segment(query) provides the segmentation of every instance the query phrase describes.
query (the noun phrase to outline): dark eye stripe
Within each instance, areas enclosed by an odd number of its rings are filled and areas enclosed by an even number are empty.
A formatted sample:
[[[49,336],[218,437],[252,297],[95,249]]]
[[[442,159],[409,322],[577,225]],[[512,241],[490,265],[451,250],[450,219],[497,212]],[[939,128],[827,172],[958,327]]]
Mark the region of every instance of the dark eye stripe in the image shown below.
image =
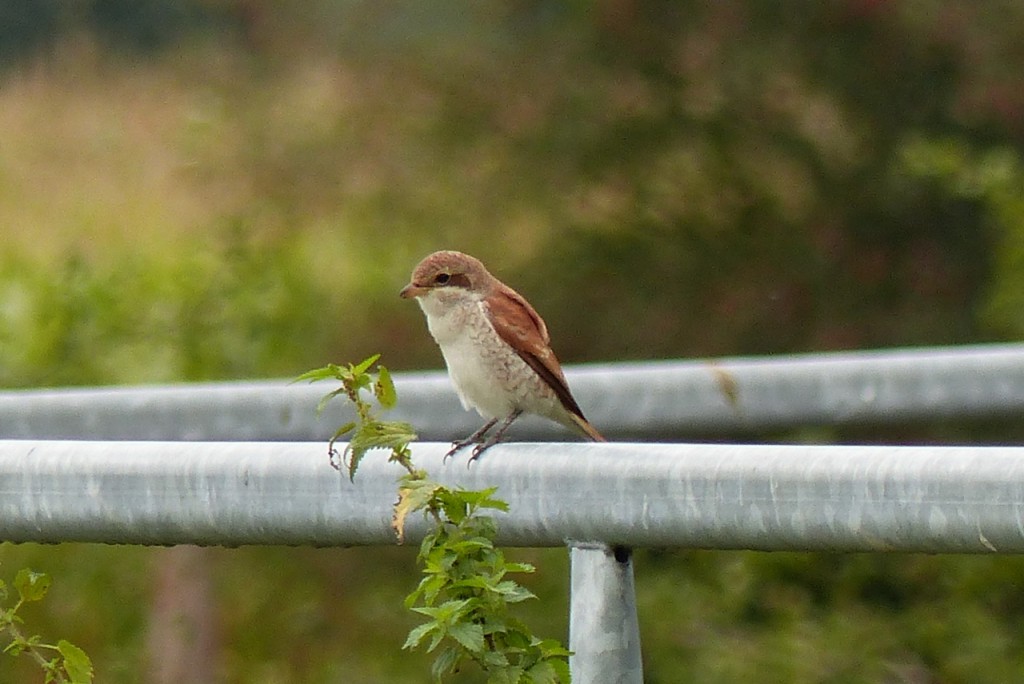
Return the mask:
[[[458,273],[454,274],[451,274],[447,282],[449,286],[468,288],[470,287],[470,278],[465,274]]]
[[[442,272],[435,275],[431,285],[443,287],[452,287],[469,288],[471,284],[468,275],[463,273],[452,273]]]

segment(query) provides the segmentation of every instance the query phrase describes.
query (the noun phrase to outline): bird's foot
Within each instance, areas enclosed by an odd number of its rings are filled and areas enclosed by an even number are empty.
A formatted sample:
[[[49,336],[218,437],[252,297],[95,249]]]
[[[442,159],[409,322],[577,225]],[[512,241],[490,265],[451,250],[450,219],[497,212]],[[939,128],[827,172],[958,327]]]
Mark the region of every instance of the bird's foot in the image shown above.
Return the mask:
[[[453,441],[451,449],[443,456],[443,464],[447,462],[448,459],[452,457],[460,450],[471,445],[476,444],[477,440],[470,438]],[[476,446],[474,449],[474,455],[476,452]]]
[[[447,452],[443,458],[443,464],[458,451],[465,447],[472,445],[478,445],[484,441],[484,436],[497,422],[497,418],[490,420],[479,429],[465,439],[453,441],[451,449]],[[473,458],[477,456],[477,447],[474,447]]]
[[[467,465],[478,459],[483,452],[500,441],[501,441],[506,431],[513,422],[521,415],[522,411],[516,410],[506,418],[496,431],[485,439],[481,439],[479,443],[474,447]]]
[[[467,462],[467,467],[471,463],[479,458],[484,451],[494,445],[499,440],[490,438],[488,439],[476,444],[472,450],[470,457]]]
[[[521,414],[522,410],[517,410],[506,417],[495,433],[485,437],[486,433],[498,422],[497,418],[492,419],[466,439],[454,441],[451,449],[444,455],[443,464],[457,452],[467,446],[474,445],[467,465],[478,459],[483,452],[501,440],[506,430]]]

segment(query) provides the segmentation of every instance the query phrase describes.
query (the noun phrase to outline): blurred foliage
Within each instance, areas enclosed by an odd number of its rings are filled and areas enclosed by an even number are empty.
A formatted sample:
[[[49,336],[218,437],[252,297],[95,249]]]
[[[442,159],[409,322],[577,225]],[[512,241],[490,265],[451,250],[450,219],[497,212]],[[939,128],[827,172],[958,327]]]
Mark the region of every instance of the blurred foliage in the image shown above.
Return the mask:
[[[6,582],[0,580],[0,606],[5,606],[0,612],[0,643],[3,653],[12,657],[24,656],[42,670],[41,677],[48,684],[89,684],[94,680],[91,662],[87,654],[75,645],[62,639],[55,644],[47,643],[41,635],[26,633],[25,620],[18,614],[26,604],[40,601],[46,596],[52,581],[48,575],[23,568],[16,573],[12,584],[14,591],[9,588]]]
[[[1024,336],[1024,165],[1018,152],[1010,147],[995,147],[978,152],[961,139],[920,140],[916,138],[902,147],[903,165],[910,174],[933,180],[939,188],[953,198],[980,204],[984,211],[984,217],[1001,237],[994,253],[990,284],[981,317],[991,328],[1011,337]]]
[[[447,4],[350,0],[12,1],[0,6],[0,383],[7,387],[295,375],[306,368],[383,351],[398,368],[441,364],[417,310],[395,297],[415,261],[434,248],[457,248],[479,256],[542,311],[564,361],[749,354],[1019,339],[1024,332],[1024,179],[1024,4],[1009,2],[831,0],[815,3],[521,0]],[[648,681],[918,682],[1009,681],[1021,670],[1020,559],[650,551],[636,560]],[[214,551],[227,682],[393,681],[420,681],[429,661],[392,655],[411,625],[397,608],[415,575],[408,549],[246,549]],[[137,682],[143,656],[149,569],[164,550],[81,546],[1,548],[8,566],[44,568],[62,596],[39,618],[92,655],[100,682]],[[792,435],[742,435],[742,439],[1020,441],[1020,427],[934,423],[890,434],[812,430]],[[539,633],[565,633],[565,552],[517,551],[542,569],[527,584],[542,599],[529,608]]]

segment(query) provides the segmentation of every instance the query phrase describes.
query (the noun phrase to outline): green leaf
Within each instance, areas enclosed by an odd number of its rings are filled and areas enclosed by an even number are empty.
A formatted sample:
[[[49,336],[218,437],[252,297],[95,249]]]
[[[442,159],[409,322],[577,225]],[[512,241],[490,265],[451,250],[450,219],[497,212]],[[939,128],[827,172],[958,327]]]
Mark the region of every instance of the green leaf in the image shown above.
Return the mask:
[[[364,450],[375,448],[388,448],[404,446],[411,438],[415,438],[415,433],[411,425],[405,422],[393,421],[376,421],[361,424],[351,439],[357,446],[352,447]]]
[[[295,378],[292,383],[307,381],[311,383],[328,379],[334,379],[341,380],[340,367],[334,364],[329,364],[324,367],[308,371]]]
[[[345,451],[345,455],[348,465],[350,479],[354,479],[355,473],[362,458],[368,450],[376,448],[402,448],[416,436],[412,428],[408,423],[396,421],[375,421],[365,422],[358,426]]]
[[[480,508],[495,509],[504,511],[508,510],[508,502],[492,497],[497,491],[497,487],[492,487],[481,490],[457,490],[458,500],[472,511]]]
[[[510,625],[507,626],[505,633],[505,638],[508,645],[521,651],[525,651],[529,650],[536,640],[529,632],[528,628],[517,620],[512,620]]]
[[[90,658],[82,649],[63,639],[57,643],[57,650],[63,657],[63,666],[72,684],[90,684],[93,680],[93,667]]]
[[[380,357],[382,355],[378,353],[371,356],[361,362],[357,365],[351,368],[351,373],[356,376],[364,374]]]
[[[524,673],[522,668],[517,666],[511,667],[504,667],[495,671],[491,672],[487,680],[487,684],[518,684],[522,681],[522,677]]]
[[[316,412],[318,416],[322,414],[327,404],[335,397],[346,392],[345,388],[343,387],[323,395],[319,401],[316,408]]]
[[[548,659],[546,662],[554,669],[556,677],[555,681],[564,684],[569,684],[571,681],[571,673],[569,667],[567,658],[572,653],[562,648],[565,657],[559,657]]]
[[[405,602],[405,607],[410,609],[415,605],[417,601],[422,599],[423,604],[429,606],[433,605],[437,597],[448,583],[447,577],[435,574],[425,577],[420,583],[417,588],[406,597]]]
[[[488,498],[476,505],[479,508],[483,508],[500,510],[506,512],[509,510],[509,506],[507,502],[499,499],[492,499]]]
[[[450,545],[451,550],[461,556],[470,556],[482,550],[489,550],[494,548],[493,543],[488,539],[480,537],[473,538],[460,541]]]
[[[452,584],[452,589],[456,590],[465,588],[474,589],[478,589],[486,591],[493,591],[495,584],[488,578],[481,575],[474,575],[460,580]]]
[[[475,603],[475,599],[463,599],[459,600],[453,599],[434,607],[416,607],[411,610],[425,615],[445,624],[450,624],[459,620],[469,609],[471,604]]]
[[[344,424],[337,429],[333,434],[331,438],[331,442],[337,441],[341,437],[356,428],[356,424],[353,420],[349,422]]]
[[[529,668],[525,674],[527,681],[536,684],[559,684],[560,681],[558,672],[552,662],[544,660]]]
[[[38,573],[26,568],[22,568],[17,574],[15,578],[14,584],[22,600],[27,602],[38,601],[44,598],[52,582],[52,578],[44,573]]]
[[[501,594],[506,601],[510,603],[515,603],[536,598],[532,592],[513,581],[508,580],[498,584],[494,589],[495,592]]]
[[[3,648],[3,652],[12,656],[17,656],[21,654],[27,646],[27,643],[20,641],[13,641]]]
[[[492,672],[511,669],[511,665],[507,654],[501,650],[488,650],[479,656],[485,671]],[[518,668],[513,668],[518,671],[522,671]]]
[[[399,497],[394,507],[392,525],[401,544],[410,512],[426,511],[437,524],[425,535],[416,557],[423,573],[419,584],[404,600],[406,607],[428,619],[408,633],[403,649],[424,649],[431,653],[441,647],[431,669],[435,682],[456,671],[462,661],[471,656],[494,684],[551,683],[569,680],[565,651],[559,644],[546,651],[549,642],[542,642],[508,612],[507,605],[535,597],[532,593],[512,580],[504,579],[508,573],[535,571],[528,563],[508,563],[494,544],[497,526],[493,518],[478,512],[486,509],[508,511],[508,503],[495,497],[496,487],[480,490],[449,489],[429,480],[425,472],[414,469],[408,444],[418,438],[410,424],[377,420],[370,402],[363,399],[363,389],[372,392],[381,408],[390,409],[398,401],[393,379],[386,367],[378,364],[375,375],[371,370],[381,357],[378,353],[355,365],[339,366],[333,364],[304,373],[298,380],[338,379],[343,385],[319,401],[318,412],[333,398],[344,394],[354,406],[357,420],[340,426],[331,439],[331,448],[337,439],[349,434],[343,457],[351,479],[368,450],[379,448],[390,449],[389,462],[398,463],[409,473],[399,480]],[[78,671],[90,681],[92,664]]]
[[[475,623],[457,622],[450,625],[447,630],[449,635],[470,652],[478,653],[484,650],[484,638],[482,626]]]
[[[393,508],[392,526],[400,543],[404,542],[404,533],[405,521],[409,513],[420,510],[426,506],[432,499],[437,489],[442,486],[428,481],[422,481],[419,485],[408,485],[399,489],[399,499]]]
[[[374,386],[374,392],[378,401],[383,408],[388,409],[393,408],[397,401],[397,394],[390,374],[386,367],[379,365],[377,381]]]
[[[463,658],[461,650],[454,647],[447,647],[439,654],[432,665],[431,670],[432,676],[435,682],[440,682],[444,676],[455,672]]]
[[[431,621],[422,624],[411,630],[408,635],[401,649],[415,649],[425,637],[435,631],[439,628],[438,623]]]
[[[478,506],[483,502],[489,499],[497,491],[497,487],[492,487],[481,490],[468,490],[462,489],[458,490],[458,494],[461,500],[467,504],[472,506],[474,505]]]

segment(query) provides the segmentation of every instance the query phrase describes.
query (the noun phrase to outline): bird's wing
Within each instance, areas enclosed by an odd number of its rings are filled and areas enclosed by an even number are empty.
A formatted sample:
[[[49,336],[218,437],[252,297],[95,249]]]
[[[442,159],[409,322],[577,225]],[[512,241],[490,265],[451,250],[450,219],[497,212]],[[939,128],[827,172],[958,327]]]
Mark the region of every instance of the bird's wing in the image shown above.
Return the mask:
[[[566,410],[582,419],[583,413],[570,391],[559,363],[549,345],[549,337],[545,323],[539,315],[525,299],[511,288],[501,287],[487,297],[484,303],[492,325],[498,334],[553,390]]]

